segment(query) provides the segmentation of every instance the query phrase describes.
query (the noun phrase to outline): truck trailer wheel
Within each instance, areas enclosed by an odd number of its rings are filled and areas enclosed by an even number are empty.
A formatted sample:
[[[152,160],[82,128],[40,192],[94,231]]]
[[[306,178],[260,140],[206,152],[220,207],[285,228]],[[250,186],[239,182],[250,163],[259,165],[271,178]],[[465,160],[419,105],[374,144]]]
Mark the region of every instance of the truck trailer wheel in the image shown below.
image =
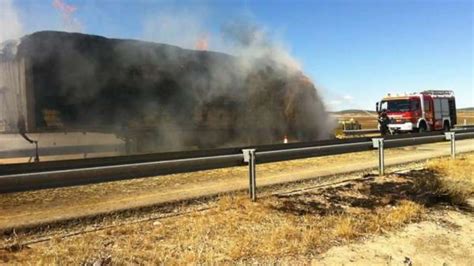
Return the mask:
[[[443,130],[446,132],[450,131],[451,128],[450,125],[449,121],[445,121],[443,126]]]

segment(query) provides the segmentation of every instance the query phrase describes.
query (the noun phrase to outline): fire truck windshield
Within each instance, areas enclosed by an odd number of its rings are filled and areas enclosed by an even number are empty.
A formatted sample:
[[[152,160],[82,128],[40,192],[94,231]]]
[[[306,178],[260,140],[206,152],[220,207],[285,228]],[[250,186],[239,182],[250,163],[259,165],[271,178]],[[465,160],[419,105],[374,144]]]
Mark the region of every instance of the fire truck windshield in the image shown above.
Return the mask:
[[[381,106],[381,110],[386,110],[390,112],[406,112],[411,110],[411,107],[410,102],[407,98],[407,100],[396,100],[382,101]]]

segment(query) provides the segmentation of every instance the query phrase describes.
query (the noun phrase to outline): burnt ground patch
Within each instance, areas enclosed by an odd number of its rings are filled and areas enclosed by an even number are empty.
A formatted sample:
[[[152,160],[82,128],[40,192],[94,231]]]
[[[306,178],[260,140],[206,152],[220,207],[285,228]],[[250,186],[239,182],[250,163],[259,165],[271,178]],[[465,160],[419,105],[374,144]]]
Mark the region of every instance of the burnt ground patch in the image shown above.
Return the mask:
[[[445,206],[449,205],[459,207],[469,210],[466,205],[453,204],[451,195],[442,191],[441,184],[442,175],[435,170],[427,169],[420,170],[412,170],[406,173],[397,173],[384,176],[372,175],[367,175],[363,178],[354,180],[340,186],[330,187],[286,195],[277,195],[276,197],[280,200],[280,204],[272,208],[287,213],[291,213],[295,215],[304,215],[311,214],[326,215],[348,213],[356,212],[361,209],[373,211],[381,207],[394,206],[402,201],[407,200],[421,204],[427,207]]]

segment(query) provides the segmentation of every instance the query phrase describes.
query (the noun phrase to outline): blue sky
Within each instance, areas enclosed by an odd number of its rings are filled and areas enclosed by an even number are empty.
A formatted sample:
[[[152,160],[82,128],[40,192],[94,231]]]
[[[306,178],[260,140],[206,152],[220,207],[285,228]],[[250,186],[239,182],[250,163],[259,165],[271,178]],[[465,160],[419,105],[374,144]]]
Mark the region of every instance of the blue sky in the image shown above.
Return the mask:
[[[248,20],[262,26],[277,42],[282,43],[301,64],[305,73],[313,79],[320,89],[328,105],[334,110],[357,108],[374,109],[375,101],[388,92],[411,92],[426,89],[453,89],[458,96],[458,107],[474,107],[474,88],[473,84],[474,68],[473,59],[474,41],[473,16],[474,12],[473,1],[405,1],[374,1],[362,0],[340,1],[270,1],[258,0],[236,1],[140,1],[110,0],[106,1],[62,0],[78,8],[67,18],[52,6],[52,0],[19,0],[12,1],[25,33],[44,29],[73,30],[119,38],[130,38],[169,42],[185,46],[184,40],[195,38],[195,34],[205,31],[209,34],[210,49],[219,48],[213,44],[213,37],[220,34],[220,26],[232,20]],[[174,25],[164,28],[156,25],[164,21]]]

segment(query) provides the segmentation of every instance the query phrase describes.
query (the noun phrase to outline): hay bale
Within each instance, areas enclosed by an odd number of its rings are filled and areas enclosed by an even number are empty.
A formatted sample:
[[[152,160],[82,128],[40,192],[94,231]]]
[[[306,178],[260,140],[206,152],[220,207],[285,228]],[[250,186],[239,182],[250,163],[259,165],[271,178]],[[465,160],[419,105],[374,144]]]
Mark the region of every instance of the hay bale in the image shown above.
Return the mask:
[[[48,128],[50,119],[45,118],[44,114],[55,113],[53,126],[61,125],[67,128],[107,128],[113,131],[133,128],[152,129],[162,141],[195,142],[212,138],[210,146],[220,146],[226,143],[239,144],[258,144],[279,142],[285,134],[293,139],[304,141],[319,139],[327,132],[327,118],[324,107],[313,84],[301,72],[291,71],[270,60],[256,60],[244,67],[243,59],[218,52],[189,50],[170,45],[131,40],[112,39],[85,34],[44,31],[22,37],[14,60],[25,59],[29,64],[26,71],[34,97],[35,128]]]

